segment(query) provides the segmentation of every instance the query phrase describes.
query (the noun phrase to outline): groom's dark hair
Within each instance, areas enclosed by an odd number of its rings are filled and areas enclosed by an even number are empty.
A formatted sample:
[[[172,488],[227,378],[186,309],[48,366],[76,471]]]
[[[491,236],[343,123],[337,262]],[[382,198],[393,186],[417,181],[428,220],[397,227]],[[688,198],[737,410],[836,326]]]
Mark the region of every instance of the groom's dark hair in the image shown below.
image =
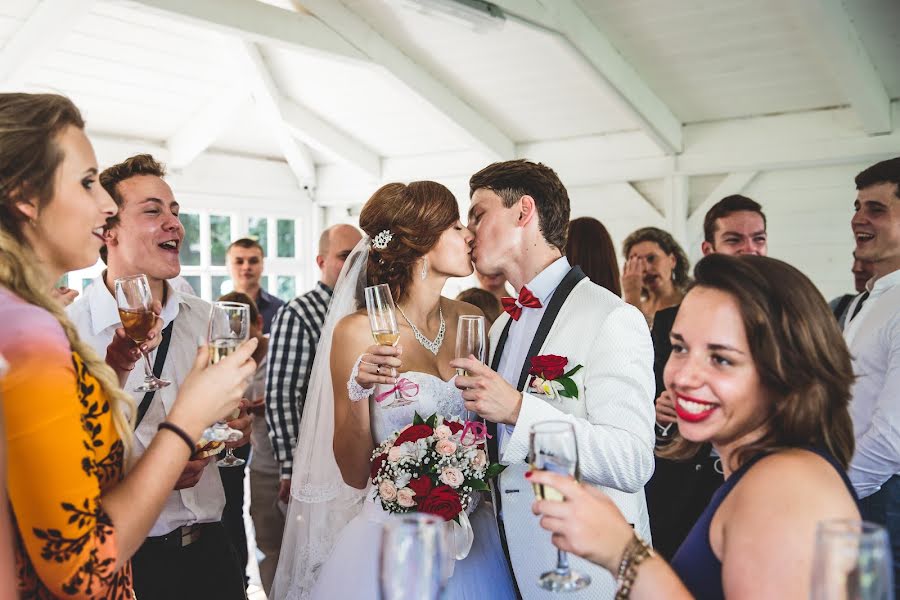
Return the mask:
[[[547,242],[564,253],[565,249],[570,211],[570,203],[567,191],[554,170],[544,164],[531,162],[524,159],[493,163],[470,177],[470,197],[479,189],[488,189],[500,196],[506,209],[512,206],[523,196],[528,195],[534,199],[537,208],[539,229]]]

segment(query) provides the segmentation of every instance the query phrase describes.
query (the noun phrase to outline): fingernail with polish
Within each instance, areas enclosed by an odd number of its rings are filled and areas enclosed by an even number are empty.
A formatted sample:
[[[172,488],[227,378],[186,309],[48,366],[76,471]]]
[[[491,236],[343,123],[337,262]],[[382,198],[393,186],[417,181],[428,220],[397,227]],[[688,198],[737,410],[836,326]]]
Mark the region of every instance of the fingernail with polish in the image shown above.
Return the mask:
[[[526,471],[524,475],[526,479],[530,479],[532,476],[532,471]]]

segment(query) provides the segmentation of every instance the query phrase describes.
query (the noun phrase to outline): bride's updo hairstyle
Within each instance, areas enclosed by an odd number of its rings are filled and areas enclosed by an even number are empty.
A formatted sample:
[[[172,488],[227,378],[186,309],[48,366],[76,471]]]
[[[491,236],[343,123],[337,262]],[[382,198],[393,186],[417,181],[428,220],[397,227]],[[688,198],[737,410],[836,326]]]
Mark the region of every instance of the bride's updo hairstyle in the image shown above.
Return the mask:
[[[444,185],[431,181],[416,181],[408,184],[398,183],[389,183],[377,190],[364,206],[360,214],[359,225],[372,241],[367,268],[367,286],[386,283],[390,286],[395,302],[399,302],[404,298],[412,279],[415,263],[437,243],[441,235],[459,219],[459,210],[457,202],[453,195]],[[385,245],[384,241],[388,236],[382,232],[389,232],[391,239]]]

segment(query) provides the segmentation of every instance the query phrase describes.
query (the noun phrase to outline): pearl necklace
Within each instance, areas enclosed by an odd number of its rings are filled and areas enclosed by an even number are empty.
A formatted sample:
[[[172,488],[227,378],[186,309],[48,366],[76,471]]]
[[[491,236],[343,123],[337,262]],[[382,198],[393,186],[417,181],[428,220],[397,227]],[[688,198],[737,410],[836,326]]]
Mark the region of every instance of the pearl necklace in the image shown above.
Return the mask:
[[[440,325],[437,337],[432,341],[423,335],[420,331],[410,320],[397,304],[397,309],[412,329],[416,338],[419,343],[433,354],[437,355],[442,344],[444,338],[446,326],[441,307],[439,306]]]

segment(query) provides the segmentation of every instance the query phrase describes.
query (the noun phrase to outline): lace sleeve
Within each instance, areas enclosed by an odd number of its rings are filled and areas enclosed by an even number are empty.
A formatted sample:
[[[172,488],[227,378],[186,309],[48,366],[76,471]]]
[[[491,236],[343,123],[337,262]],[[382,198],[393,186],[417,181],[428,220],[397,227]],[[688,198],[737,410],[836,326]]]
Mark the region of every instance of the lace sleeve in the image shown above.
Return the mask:
[[[356,379],[359,371],[359,367],[362,361],[362,355],[360,355],[354,364],[353,368],[347,383],[349,398],[351,401],[356,402],[363,400],[367,400],[374,392],[374,388],[367,389],[360,385]]]

